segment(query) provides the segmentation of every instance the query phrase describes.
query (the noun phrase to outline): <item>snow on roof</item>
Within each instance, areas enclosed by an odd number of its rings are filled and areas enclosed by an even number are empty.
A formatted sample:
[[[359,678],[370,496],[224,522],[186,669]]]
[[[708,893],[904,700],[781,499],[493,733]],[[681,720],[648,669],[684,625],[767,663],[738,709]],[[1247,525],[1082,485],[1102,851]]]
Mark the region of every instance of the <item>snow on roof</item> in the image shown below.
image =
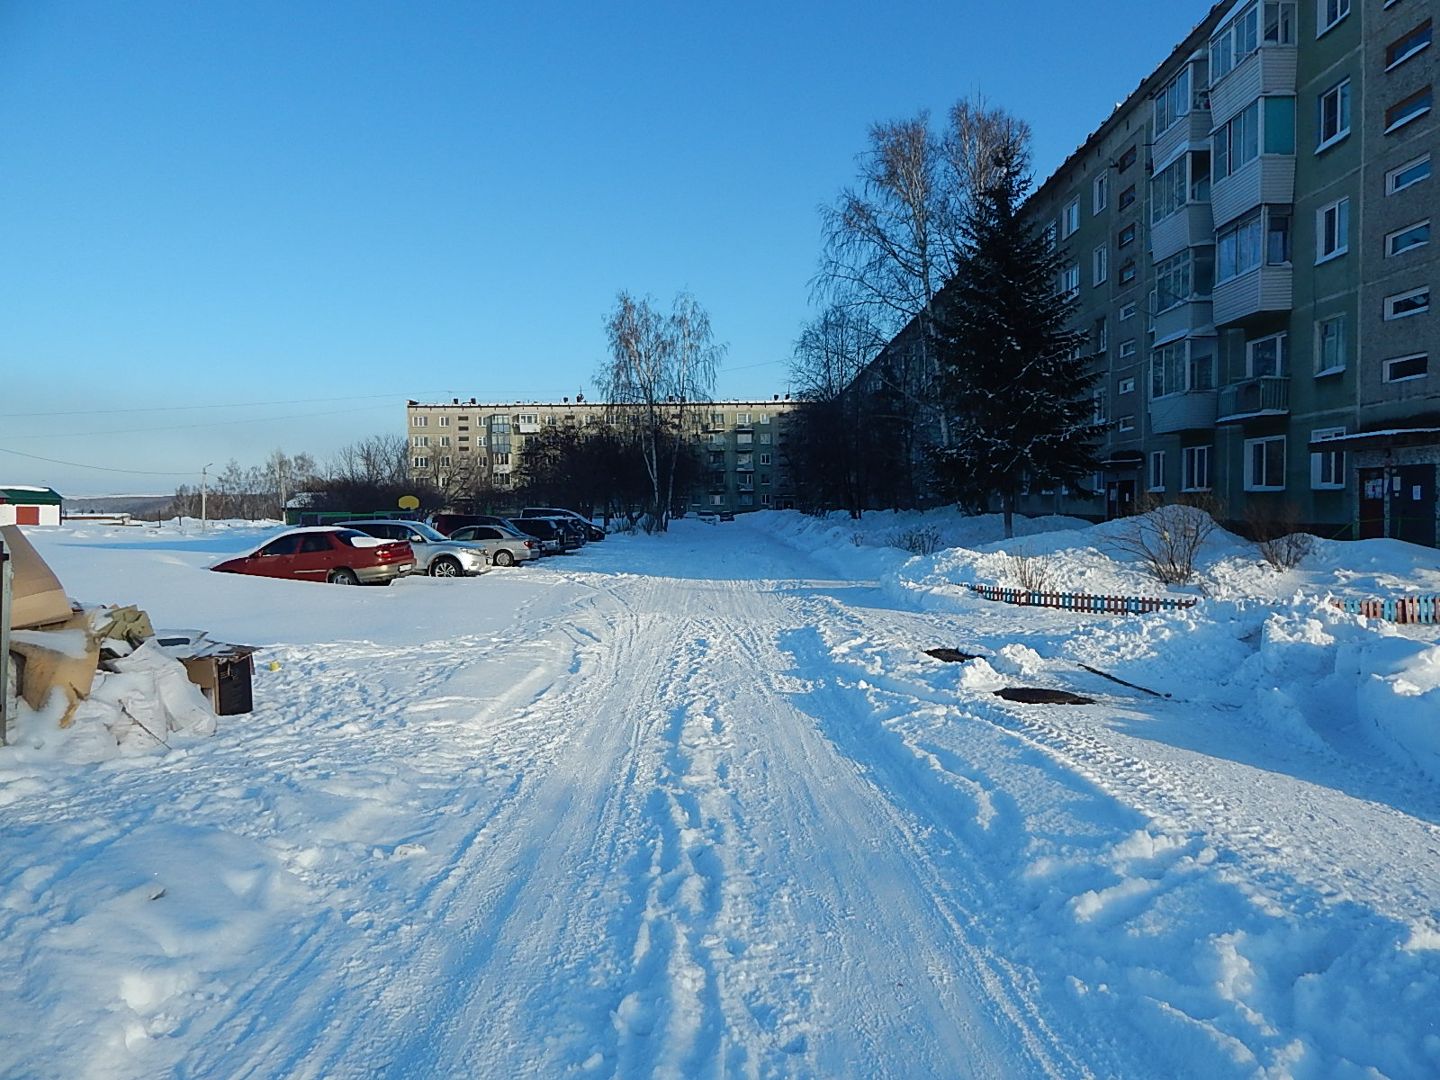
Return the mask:
[[[32,497],[32,501],[39,501],[48,503],[61,501],[62,496],[52,488],[31,485],[13,484],[0,484],[0,502],[7,498],[11,501],[25,501],[27,497]]]

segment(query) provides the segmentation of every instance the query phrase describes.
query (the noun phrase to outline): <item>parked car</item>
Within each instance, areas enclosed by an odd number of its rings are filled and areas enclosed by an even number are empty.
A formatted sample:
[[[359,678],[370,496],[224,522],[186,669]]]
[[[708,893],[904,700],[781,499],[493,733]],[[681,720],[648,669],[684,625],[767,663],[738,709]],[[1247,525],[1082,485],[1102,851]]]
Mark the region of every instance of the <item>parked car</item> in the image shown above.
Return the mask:
[[[558,554],[578,548],[579,544],[573,535],[559,527],[553,520],[540,518],[512,518],[510,524],[513,529],[539,541],[543,554]]]
[[[590,541],[597,541],[605,539],[607,534],[604,529],[596,525],[589,519],[575,511],[562,508],[548,507],[524,507],[521,512],[521,517],[571,518],[582,523],[586,531],[586,538]]]
[[[213,571],[344,584],[369,584],[388,585],[396,578],[412,572],[416,557],[408,542],[384,540],[354,529],[329,526],[314,526],[290,529],[245,555],[222,562],[212,567]]]
[[[379,538],[408,542],[414,552],[418,571],[437,577],[473,576],[484,573],[489,560],[483,548],[450,539],[424,523],[398,520],[360,520],[347,523],[350,527]]]
[[[588,535],[584,521],[575,518],[565,517],[535,517],[522,520],[536,520],[552,522],[564,533],[573,539],[575,548],[584,546],[588,541]]]
[[[496,525],[467,525],[457,529],[449,536],[452,541],[462,541],[484,549],[493,565],[507,566],[541,558],[541,541],[512,530]]]
[[[488,525],[510,528],[509,519],[492,515],[449,513],[436,513],[429,516],[427,523],[437,531],[448,536],[458,528],[474,525]]]

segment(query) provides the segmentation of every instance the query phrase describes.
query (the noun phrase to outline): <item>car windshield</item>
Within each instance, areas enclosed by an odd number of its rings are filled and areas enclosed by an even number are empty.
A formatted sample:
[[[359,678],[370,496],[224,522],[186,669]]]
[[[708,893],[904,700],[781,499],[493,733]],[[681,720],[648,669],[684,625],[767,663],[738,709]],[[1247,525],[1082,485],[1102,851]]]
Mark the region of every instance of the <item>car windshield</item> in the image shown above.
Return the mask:
[[[444,542],[448,538],[432,527],[426,524],[418,522],[406,523],[407,527],[425,537],[425,539],[431,542]]]

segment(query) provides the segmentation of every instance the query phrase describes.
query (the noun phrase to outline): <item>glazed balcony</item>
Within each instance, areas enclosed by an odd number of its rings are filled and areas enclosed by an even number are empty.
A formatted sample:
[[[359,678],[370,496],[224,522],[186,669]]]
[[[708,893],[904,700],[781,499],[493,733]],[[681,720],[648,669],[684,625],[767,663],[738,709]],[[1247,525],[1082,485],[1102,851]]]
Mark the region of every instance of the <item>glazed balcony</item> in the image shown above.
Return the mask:
[[[1214,427],[1217,415],[1217,391],[1213,389],[1175,393],[1152,399],[1149,404],[1150,426],[1153,434],[1166,434]]]
[[[1293,269],[1288,264],[1275,265],[1263,265],[1238,276],[1216,284],[1212,296],[1214,324],[1216,328],[1241,324],[1253,316],[1271,312],[1289,311],[1293,305]]]

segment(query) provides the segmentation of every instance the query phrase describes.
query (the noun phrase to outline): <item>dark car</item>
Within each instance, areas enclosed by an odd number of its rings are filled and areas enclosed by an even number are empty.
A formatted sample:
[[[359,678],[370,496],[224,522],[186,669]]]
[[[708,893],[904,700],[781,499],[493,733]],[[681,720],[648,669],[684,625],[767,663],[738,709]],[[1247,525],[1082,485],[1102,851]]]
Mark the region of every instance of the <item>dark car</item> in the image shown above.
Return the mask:
[[[275,537],[248,554],[212,566],[213,571],[344,584],[390,584],[395,578],[411,572],[415,565],[415,556],[409,543],[386,541],[356,530],[329,526],[295,528]]]
[[[537,517],[523,520],[542,520],[551,522],[564,533],[570,536],[575,542],[575,547],[582,547],[589,542],[588,533],[584,523],[578,519],[566,517]]]
[[[543,553],[556,554],[577,549],[581,545],[572,533],[559,527],[553,520],[541,518],[517,518],[509,520],[511,527],[518,531],[541,541]]]
[[[578,522],[584,527],[587,541],[599,541],[605,539],[607,535],[606,531],[576,511],[553,507],[524,507],[521,512],[521,517],[538,517],[572,519]]]

